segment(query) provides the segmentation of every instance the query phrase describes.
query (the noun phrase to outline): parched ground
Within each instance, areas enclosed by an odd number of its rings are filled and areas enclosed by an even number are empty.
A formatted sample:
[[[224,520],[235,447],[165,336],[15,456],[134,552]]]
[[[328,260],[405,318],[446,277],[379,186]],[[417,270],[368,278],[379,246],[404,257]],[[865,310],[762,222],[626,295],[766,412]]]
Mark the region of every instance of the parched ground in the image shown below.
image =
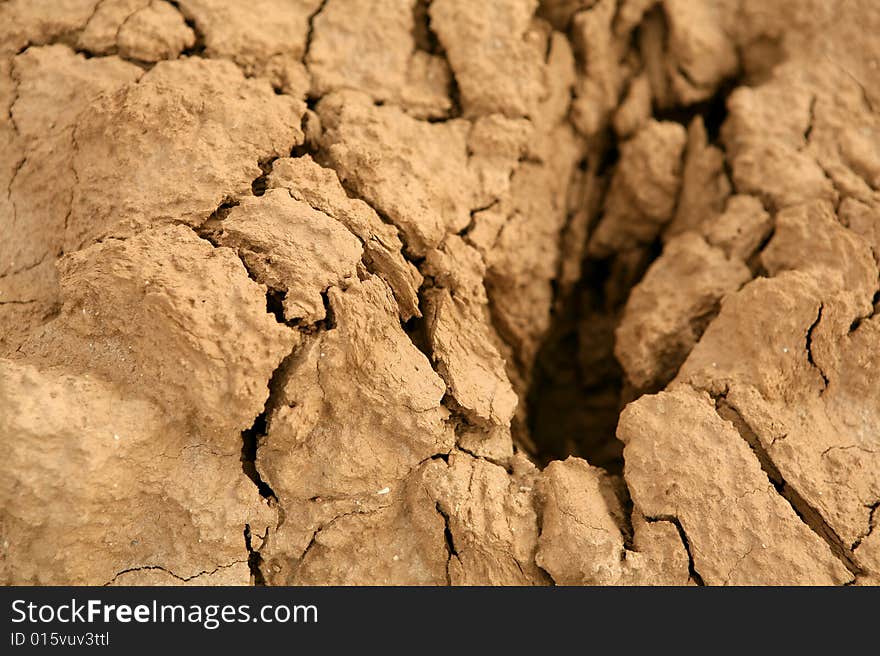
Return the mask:
[[[0,580],[7,584],[674,584],[880,584],[880,37],[880,4],[868,0],[0,0]]]

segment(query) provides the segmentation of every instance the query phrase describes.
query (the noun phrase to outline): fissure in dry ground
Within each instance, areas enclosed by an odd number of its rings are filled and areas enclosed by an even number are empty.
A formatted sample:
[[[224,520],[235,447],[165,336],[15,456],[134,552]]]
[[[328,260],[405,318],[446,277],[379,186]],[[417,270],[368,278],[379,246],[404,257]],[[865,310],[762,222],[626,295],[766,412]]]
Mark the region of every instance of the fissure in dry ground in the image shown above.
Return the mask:
[[[75,0],[60,7],[10,0],[0,5],[0,228],[0,434],[8,451],[0,472],[0,573],[7,584],[875,584],[880,570],[880,535],[873,529],[880,496],[878,260],[880,256],[880,52],[869,36],[880,27],[880,11],[869,2],[616,0],[473,3],[462,0],[261,0],[253,8],[231,0]]]

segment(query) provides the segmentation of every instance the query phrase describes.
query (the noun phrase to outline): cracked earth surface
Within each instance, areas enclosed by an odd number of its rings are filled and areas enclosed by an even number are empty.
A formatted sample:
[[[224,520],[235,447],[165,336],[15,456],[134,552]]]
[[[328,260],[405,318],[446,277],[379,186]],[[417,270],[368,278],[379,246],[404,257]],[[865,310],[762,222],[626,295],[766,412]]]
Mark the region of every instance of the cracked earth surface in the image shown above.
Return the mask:
[[[5,584],[181,585],[400,584],[575,585],[880,584],[880,144],[880,7],[870,0],[374,0],[0,0],[0,440],[0,577]]]

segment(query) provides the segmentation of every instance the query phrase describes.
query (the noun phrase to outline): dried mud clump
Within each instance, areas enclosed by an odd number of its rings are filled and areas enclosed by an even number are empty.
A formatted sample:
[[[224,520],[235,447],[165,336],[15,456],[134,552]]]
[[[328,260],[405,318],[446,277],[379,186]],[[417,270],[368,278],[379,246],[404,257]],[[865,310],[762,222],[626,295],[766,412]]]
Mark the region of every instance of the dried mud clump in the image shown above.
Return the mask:
[[[0,580],[6,584],[288,584],[569,585],[880,584],[880,40],[880,6],[869,0],[503,0],[324,0],[7,0],[0,3],[0,473]]]

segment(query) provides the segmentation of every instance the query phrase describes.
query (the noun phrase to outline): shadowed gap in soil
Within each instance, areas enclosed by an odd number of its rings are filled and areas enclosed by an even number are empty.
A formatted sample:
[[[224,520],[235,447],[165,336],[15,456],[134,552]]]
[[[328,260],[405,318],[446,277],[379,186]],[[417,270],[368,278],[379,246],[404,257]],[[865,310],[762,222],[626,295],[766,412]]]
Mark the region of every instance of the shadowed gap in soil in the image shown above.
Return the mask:
[[[658,239],[655,243],[603,259],[586,258],[582,265],[582,276],[575,288],[564,297],[555,299],[551,325],[535,359],[531,384],[526,397],[529,435],[538,452],[534,454],[541,465],[570,456],[580,457],[614,474],[621,474],[623,469],[622,444],[615,435],[619,415],[625,404],[634,399],[614,354],[614,332],[630,292],[662,251],[662,242]],[[654,119],[678,122],[687,128],[696,116],[702,117],[710,142],[717,145],[721,127],[727,115],[726,99],[739,82],[733,78],[721,85],[714,96],[697,104],[655,110]],[[611,144],[596,167],[599,173],[610,178],[617,164],[618,150],[616,142]],[[601,211],[592,224],[601,218]]]
[[[531,386],[527,398],[530,437],[538,449],[537,455],[542,464],[571,455],[584,458],[594,465],[616,474],[622,471],[622,444],[614,437],[624,394],[624,376],[614,356],[614,331],[630,290],[659,253],[658,244],[635,252],[602,260],[586,259],[582,278],[571,294],[556,304],[551,326],[536,358]]]

